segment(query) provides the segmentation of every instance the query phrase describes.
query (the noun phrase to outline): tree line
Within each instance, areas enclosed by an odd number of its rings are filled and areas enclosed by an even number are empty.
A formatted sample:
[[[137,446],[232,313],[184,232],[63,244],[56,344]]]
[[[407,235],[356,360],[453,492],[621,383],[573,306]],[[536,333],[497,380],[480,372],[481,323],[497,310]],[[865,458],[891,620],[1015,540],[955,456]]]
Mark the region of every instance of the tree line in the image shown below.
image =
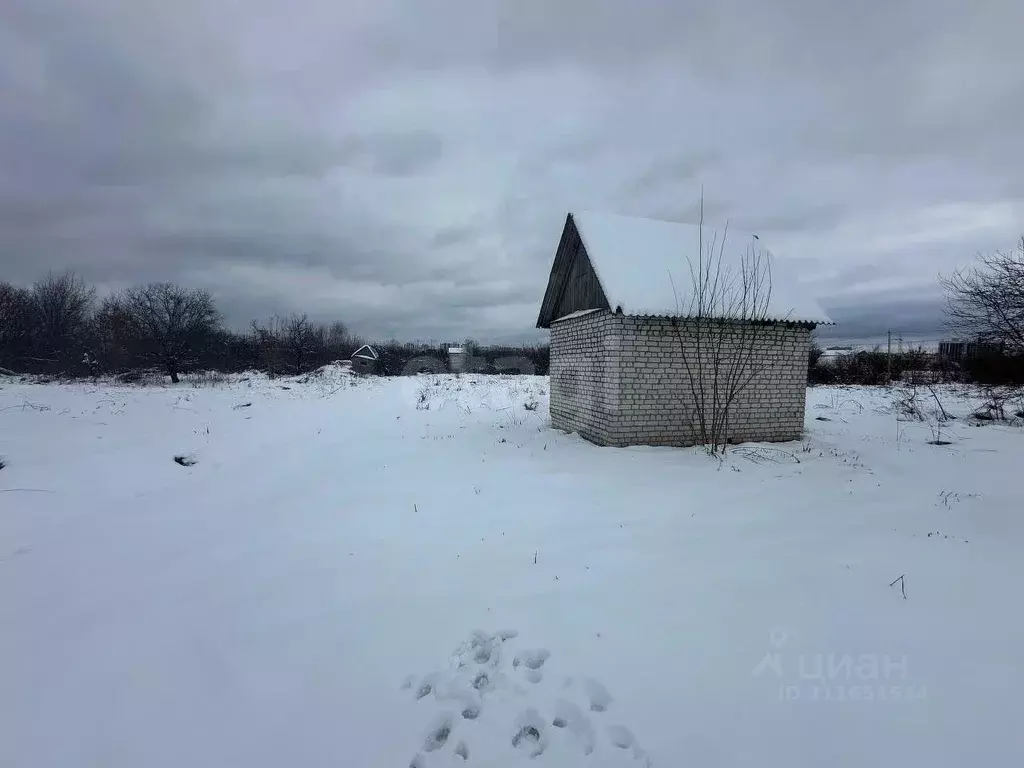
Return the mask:
[[[73,271],[49,274],[27,288],[0,281],[0,369],[11,372],[77,377],[157,369],[177,383],[183,373],[198,370],[233,372],[259,369],[278,376],[305,373],[333,361],[349,358],[366,340],[351,332],[344,322],[318,323],[299,313],[272,316],[265,320],[253,320],[245,333],[229,330],[210,292],[163,281],[129,288],[99,299],[96,290]],[[373,345],[382,359],[382,371],[398,373],[406,361],[423,354],[446,357],[446,347],[388,341]],[[480,348],[484,353],[496,356],[511,350],[534,361],[538,373],[547,373],[548,350],[545,346]]]
[[[242,333],[228,330],[210,292],[169,283],[154,283],[123,290],[99,300],[95,289],[71,271],[52,273],[25,289],[0,280],[0,372],[36,373],[67,376],[114,374],[157,368],[176,382],[183,372],[198,370],[232,371],[261,370],[274,374],[302,374],[332,361],[347,358],[365,342],[341,322],[317,324],[301,313],[255,321]],[[1024,386],[1024,237],[1013,251],[980,255],[972,266],[939,279],[946,299],[947,328],[959,337],[999,351],[969,358],[946,371],[950,363],[919,351],[890,356],[879,350],[860,352],[822,366],[820,348],[812,347],[808,369],[810,383],[879,384],[897,378],[905,371],[942,368],[943,376]],[[390,341],[373,343],[381,358],[382,372],[400,373],[407,362],[423,355],[446,360],[447,347]],[[473,354],[490,361],[506,355],[530,358],[538,374],[548,373],[549,346],[503,347],[474,345]]]

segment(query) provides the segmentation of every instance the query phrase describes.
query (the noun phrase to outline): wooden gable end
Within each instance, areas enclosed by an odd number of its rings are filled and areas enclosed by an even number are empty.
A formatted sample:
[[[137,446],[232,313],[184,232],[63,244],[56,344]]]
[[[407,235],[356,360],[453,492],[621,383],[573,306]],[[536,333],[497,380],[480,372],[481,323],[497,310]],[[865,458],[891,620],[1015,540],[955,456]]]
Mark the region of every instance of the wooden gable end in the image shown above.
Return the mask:
[[[552,267],[537,323],[537,328],[549,328],[552,321],[574,312],[590,309],[609,309],[609,303],[581,239],[571,213],[566,220]]]

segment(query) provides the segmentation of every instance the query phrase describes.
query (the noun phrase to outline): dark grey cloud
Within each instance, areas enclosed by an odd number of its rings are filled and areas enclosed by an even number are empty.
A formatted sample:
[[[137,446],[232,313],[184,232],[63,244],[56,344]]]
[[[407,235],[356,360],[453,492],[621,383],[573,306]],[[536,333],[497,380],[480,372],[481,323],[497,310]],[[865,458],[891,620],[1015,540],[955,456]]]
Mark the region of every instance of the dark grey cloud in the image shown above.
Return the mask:
[[[1024,5],[1014,0],[897,0],[870,8],[836,1],[563,0],[302,0],[180,0],[6,0],[0,9],[0,278],[27,283],[49,268],[73,267],[107,291],[139,280],[175,280],[212,289],[233,323],[295,309],[323,319],[340,317],[367,334],[400,337],[529,338],[565,211],[587,207],[694,222],[703,188],[706,220],[759,234],[777,254],[792,261],[851,336],[899,325],[920,329],[940,322],[935,274],[967,261],[977,251],[1011,246],[1024,226],[1024,60],[1017,55]]]
[[[825,307],[837,325],[817,329],[817,336],[823,341],[837,339],[879,342],[891,332],[894,337],[934,344],[944,336],[943,323],[943,301],[934,297],[923,297],[896,293],[876,296],[873,301],[855,304],[836,303],[825,300]]]

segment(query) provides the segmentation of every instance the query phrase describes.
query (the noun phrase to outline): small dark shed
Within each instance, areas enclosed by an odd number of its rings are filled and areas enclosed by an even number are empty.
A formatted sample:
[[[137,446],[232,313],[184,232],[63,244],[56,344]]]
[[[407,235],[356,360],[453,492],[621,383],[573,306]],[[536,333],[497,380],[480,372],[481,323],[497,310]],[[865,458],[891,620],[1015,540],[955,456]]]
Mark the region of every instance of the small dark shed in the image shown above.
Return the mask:
[[[375,349],[369,345],[363,345],[351,355],[352,371],[358,374],[377,374],[381,372],[381,363],[379,355]]]

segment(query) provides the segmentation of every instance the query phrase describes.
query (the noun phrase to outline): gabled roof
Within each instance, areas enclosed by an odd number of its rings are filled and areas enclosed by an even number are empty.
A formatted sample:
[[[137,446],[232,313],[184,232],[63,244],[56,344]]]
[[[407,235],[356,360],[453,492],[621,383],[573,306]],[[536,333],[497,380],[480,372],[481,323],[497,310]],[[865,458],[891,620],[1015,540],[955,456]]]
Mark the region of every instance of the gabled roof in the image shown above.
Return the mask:
[[[625,315],[682,316],[692,315],[694,274],[700,271],[699,228],[695,225],[593,212],[569,214],[566,225],[574,223],[592,267],[613,311],[620,308]],[[721,254],[720,284],[727,284],[733,294],[737,292],[746,264],[748,275],[752,253],[770,266],[770,295],[766,301],[765,320],[822,324],[830,324],[831,320],[785,262],[764,249],[755,237],[730,231]],[[716,235],[715,228],[704,225],[704,271],[707,272],[712,243]],[[717,265],[722,232],[718,229],[712,264]],[[717,316],[726,317],[733,313],[726,307],[731,303],[727,298]]]
[[[369,345],[363,345],[352,354],[350,358],[359,358],[374,361],[379,360],[379,355],[373,347]]]

